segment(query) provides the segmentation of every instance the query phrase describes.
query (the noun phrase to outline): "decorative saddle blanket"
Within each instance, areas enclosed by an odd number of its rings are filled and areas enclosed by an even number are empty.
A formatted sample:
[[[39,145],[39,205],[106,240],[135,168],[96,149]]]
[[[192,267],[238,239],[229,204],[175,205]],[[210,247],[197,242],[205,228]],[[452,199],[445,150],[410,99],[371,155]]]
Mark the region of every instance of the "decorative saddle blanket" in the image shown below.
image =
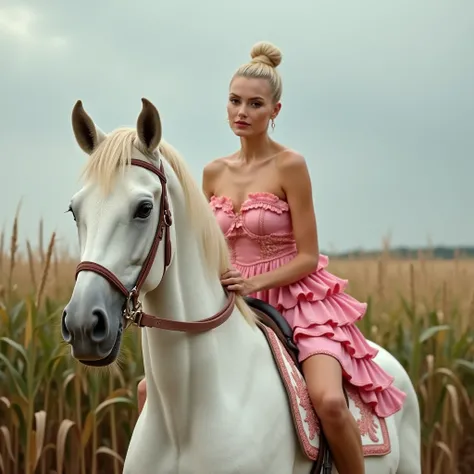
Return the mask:
[[[312,406],[305,380],[298,368],[281,341],[272,329],[266,325],[262,324],[260,326],[267,339],[286,390],[295,428],[303,451],[310,460],[316,461],[319,453],[321,428],[319,420]],[[350,386],[345,386],[349,402],[349,408],[358,423],[362,438],[363,451],[365,456],[382,456],[390,453],[391,445],[385,420],[378,417],[361,399],[358,393]]]

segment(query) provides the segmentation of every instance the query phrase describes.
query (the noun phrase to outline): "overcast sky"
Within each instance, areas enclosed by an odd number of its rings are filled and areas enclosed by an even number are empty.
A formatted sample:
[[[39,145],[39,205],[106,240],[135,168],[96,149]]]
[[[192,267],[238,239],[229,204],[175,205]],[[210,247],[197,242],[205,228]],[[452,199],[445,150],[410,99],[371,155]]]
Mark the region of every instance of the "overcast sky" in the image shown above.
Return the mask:
[[[474,144],[474,2],[470,0],[276,0],[208,0],[128,1],[0,0],[0,137],[2,166],[0,224],[10,230],[17,202],[23,198],[20,226],[21,238],[35,241],[39,218],[43,216],[47,233],[56,230],[62,241],[76,246],[75,227],[70,215],[64,215],[71,195],[78,189],[78,178],[85,159],[74,141],[69,117],[75,101],[80,98],[96,123],[106,132],[124,125],[135,125],[143,96],[153,101],[161,112],[165,138],[182,152],[199,182],[204,163],[237,149],[239,143],[225,122],[228,81],[236,68],[248,60],[251,47],[256,41],[270,40],[282,49],[283,105],[273,138],[305,154],[312,176],[321,247],[328,250],[380,247],[382,237],[390,232],[393,245],[425,245],[429,239],[436,244],[461,245],[474,243]]]

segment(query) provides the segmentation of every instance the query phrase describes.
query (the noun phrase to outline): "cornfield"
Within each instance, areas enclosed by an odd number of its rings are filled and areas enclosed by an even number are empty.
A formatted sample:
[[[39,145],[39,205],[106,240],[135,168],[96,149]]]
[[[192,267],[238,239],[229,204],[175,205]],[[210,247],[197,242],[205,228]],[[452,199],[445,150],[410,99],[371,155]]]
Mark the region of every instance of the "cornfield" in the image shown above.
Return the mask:
[[[60,314],[72,291],[76,259],[59,251],[54,233],[45,247],[40,223],[39,248],[33,249],[28,241],[24,255],[18,251],[18,219],[14,220],[11,238],[2,233],[0,243],[0,471],[9,474],[81,474],[120,473],[131,433],[137,418],[136,385],[143,373],[139,332],[131,328],[126,333],[122,354],[117,364],[106,370],[87,369],[74,361],[60,336]],[[369,310],[359,326],[366,336],[390,350],[406,368],[415,385],[421,405],[423,474],[461,474],[474,472],[474,331],[471,323],[474,319],[474,260],[458,258],[449,261],[432,259],[429,254],[420,254],[418,259],[411,261],[394,258],[387,249],[379,259],[331,260],[329,271],[350,280],[348,292],[361,300],[369,302]]]

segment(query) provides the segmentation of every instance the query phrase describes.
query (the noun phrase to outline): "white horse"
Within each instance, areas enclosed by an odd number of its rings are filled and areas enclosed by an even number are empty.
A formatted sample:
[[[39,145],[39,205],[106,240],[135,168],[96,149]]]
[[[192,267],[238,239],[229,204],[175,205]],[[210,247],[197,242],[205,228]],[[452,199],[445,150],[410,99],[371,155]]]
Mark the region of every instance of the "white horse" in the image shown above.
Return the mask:
[[[178,153],[162,139],[160,116],[150,101],[143,99],[136,129],[118,129],[107,136],[99,130],[78,101],[72,112],[73,129],[78,144],[89,156],[84,175],[86,184],[71,200],[70,209],[76,219],[81,252],[81,260],[73,293],[62,317],[62,336],[70,344],[73,357],[89,366],[105,366],[114,362],[119,353],[122,333],[131,322],[143,327],[143,353],[147,390],[147,401],[133,432],[124,465],[124,474],[304,474],[319,472],[324,438],[307,396],[304,382],[287,341],[279,342],[277,325],[270,331],[271,317],[264,326],[259,322],[272,308],[227,293],[220,284],[220,274],[230,266],[227,244],[207,201]],[[407,373],[393,356],[377,345],[379,352],[375,360],[395,378],[395,385],[408,394],[403,409],[385,420],[379,419],[348,389],[350,407],[361,428],[367,474],[421,474],[419,408],[416,394]],[[326,465],[323,472],[338,472]]]

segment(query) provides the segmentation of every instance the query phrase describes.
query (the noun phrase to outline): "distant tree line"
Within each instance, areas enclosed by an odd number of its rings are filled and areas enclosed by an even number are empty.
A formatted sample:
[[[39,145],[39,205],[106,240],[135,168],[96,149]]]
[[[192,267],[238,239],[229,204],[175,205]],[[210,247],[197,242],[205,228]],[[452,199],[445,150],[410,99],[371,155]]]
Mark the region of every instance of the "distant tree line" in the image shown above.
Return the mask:
[[[379,257],[383,254],[389,253],[393,258],[410,259],[415,259],[421,256],[427,258],[444,259],[448,260],[456,258],[474,258],[474,247],[447,247],[437,246],[439,247],[427,248],[418,248],[400,247],[392,248],[387,251],[377,250],[368,250],[356,249],[352,251],[344,252],[321,252],[331,257],[343,259],[364,258],[375,258]]]

